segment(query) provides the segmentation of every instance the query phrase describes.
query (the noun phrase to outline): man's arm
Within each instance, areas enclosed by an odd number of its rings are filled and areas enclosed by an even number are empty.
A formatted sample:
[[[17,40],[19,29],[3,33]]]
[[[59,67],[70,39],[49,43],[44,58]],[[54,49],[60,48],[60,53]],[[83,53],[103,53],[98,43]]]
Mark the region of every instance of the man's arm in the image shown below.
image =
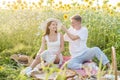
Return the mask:
[[[68,30],[64,32],[66,32],[66,34],[71,38],[69,39],[76,40],[80,38],[78,35],[75,35],[71,34]]]
[[[62,26],[62,30],[66,33],[71,40],[76,40],[81,38],[77,35],[72,34],[68,31],[66,27]]]

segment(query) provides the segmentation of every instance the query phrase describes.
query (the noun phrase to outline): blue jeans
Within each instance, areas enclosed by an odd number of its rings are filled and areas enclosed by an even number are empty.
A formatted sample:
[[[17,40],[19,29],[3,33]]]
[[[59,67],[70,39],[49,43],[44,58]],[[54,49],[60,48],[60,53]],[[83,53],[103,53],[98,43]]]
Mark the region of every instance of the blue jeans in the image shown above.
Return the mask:
[[[82,68],[82,64],[83,62],[91,60],[95,57],[100,61],[101,59],[102,61],[103,66],[104,65],[108,63],[109,63],[109,61],[105,54],[99,49],[101,48],[95,47],[87,49],[82,55],[72,58],[69,62],[68,61],[67,67],[71,69],[78,69]]]

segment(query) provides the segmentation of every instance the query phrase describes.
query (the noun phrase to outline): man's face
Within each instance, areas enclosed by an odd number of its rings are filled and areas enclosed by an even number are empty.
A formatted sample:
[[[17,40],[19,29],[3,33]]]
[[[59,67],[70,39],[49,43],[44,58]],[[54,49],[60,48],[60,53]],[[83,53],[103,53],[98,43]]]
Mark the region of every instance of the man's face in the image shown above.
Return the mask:
[[[74,19],[71,19],[71,25],[74,29],[77,25],[78,27],[81,23],[78,21]]]

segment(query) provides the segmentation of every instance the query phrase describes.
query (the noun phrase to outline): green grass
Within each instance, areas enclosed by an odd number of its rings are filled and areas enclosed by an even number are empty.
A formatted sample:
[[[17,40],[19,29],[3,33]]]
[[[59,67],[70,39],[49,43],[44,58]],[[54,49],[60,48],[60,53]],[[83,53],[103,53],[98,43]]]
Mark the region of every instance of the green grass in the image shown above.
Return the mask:
[[[10,56],[13,54],[25,54],[34,57],[38,51],[40,47],[41,43],[41,37],[43,33],[39,28],[40,23],[48,18],[53,17],[60,19],[68,28],[70,25],[70,19],[69,21],[70,16],[74,15],[75,14],[79,14],[81,15],[83,19],[82,24],[87,27],[89,31],[89,35],[87,45],[90,47],[98,46],[99,47],[103,50],[110,60],[111,60],[111,46],[114,46],[116,49],[117,57],[118,69],[120,69],[120,25],[120,13],[115,11],[113,16],[109,15],[107,11],[94,11],[89,8],[84,10],[82,9],[74,9],[74,7],[71,9],[67,11],[63,11],[50,8],[46,7],[46,8],[41,9],[25,10],[0,10],[0,54],[0,80],[27,80],[27,78],[25,77],[21,77],[20,72],[24,67],[16,64],[14,61],[10,60]],[[63,53],[63,55],[69,55],[68,47],[68,43],[65,43],[65,50]],[[66,14],[67,14],[68,18],[67,20],[64,20],[63,15]]]

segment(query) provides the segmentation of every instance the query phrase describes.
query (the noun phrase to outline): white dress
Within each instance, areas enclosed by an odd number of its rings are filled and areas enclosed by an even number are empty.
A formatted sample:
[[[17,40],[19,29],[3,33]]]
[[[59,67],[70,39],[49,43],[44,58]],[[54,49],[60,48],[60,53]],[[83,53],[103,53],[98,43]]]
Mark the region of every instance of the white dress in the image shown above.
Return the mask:
[[[60,48],[60,34],[58,32],[57,37],[57,41],[53,42],[50,42],[47,34],[45,37],[45,39],[47,43],[47,50],[43,51],[41,54],[41,58],[48,63],[53,63],[55,61],[56,57],[56,53]],[[59,56],[60,60],[59,65],[61,65],[63,60],[63,59],[61,52]]]

